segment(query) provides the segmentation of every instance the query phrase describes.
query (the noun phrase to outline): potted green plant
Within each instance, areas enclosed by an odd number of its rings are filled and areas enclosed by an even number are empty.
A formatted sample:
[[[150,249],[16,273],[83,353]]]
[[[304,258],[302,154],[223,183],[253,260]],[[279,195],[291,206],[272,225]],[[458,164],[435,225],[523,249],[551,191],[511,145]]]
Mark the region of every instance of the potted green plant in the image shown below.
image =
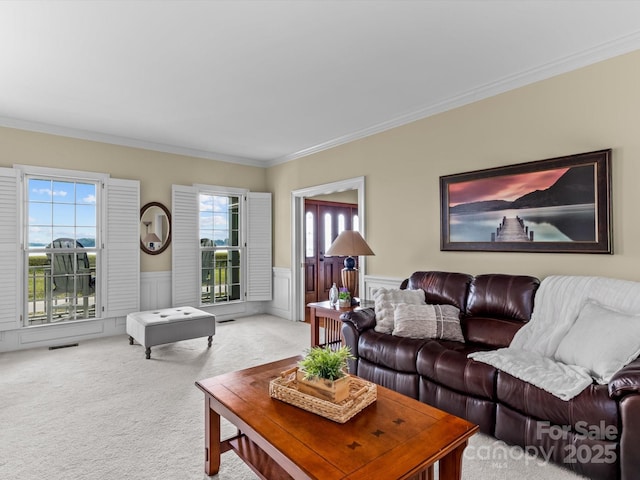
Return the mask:
[[[351,297],[349,292],[345,287],[341,287],[339,291],[338,298],[338,306],[342,308],[348,307],[351,306]]]
[[[349,347],[343,346],[334,350],[328,347],[315,347],[308,350],[306,356],[298,363],[297,380],[299,390],[317,397],[334,402],[339,402],[349,397],[349,379],[347,361],[352,357]]]

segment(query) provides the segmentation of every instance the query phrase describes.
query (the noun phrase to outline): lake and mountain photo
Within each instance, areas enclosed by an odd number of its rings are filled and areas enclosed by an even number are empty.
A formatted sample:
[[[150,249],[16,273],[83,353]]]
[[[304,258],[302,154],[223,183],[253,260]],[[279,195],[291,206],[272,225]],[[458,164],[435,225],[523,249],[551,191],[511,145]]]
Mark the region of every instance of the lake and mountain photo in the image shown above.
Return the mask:
[[[592,242],[597,240],[595,166],[590,164],[566,168],[561,168],[529,173],[507,175],[450,184],[448,188],[449,208],[449,233],[451,242]]]

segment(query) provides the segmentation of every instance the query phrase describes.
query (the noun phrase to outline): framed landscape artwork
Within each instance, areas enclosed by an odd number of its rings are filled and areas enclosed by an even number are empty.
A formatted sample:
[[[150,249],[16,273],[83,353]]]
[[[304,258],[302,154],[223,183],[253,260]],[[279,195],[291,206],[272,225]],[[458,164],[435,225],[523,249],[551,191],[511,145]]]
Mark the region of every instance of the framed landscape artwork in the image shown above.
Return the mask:
[[[610,167],[611,149],[519,164],[440,177],[441,229],[441,251],[468,251],[551,252],[566,253],[612,253],[611,214],[611,178]]]

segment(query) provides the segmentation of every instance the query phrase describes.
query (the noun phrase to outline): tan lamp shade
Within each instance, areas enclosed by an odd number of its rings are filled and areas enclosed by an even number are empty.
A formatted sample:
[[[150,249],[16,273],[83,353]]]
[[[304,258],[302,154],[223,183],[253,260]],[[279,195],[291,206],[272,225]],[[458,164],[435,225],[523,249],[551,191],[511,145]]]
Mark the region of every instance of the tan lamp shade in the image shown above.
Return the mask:
[[[355,261],[352,256],[369,255],[375,255],[359,232],[351,230],[344,230],[337,237],[326,252],[325,256],[347,256],[344,262],[345,267],[341,272],[342,285],[348,290],[351,297],[353,299],[358,286],[358,271],[355,267]]]
[[[359,232],[351,230],[344,230],[337,237],[326,252],[325,255],[330,256],[350,256],[371,255],[375,255]]]
[[[143,240],[143,243],[148,244],[153,242],[154,243],[161,242],[161,240],[156,234],[152,232],[153,233],[147,233]]]

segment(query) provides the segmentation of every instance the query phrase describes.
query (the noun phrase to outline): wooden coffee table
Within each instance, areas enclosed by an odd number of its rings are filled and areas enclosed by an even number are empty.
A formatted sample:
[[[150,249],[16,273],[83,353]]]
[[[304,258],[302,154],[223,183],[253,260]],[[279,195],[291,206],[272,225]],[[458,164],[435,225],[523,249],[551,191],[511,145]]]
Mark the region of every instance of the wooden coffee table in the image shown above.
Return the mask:
[[[459,480],[461,476],[462,456],[469,438],[478,431],[478,426],[378,385],[377,401],[343,425],[269,397],[269,382],[283,371],[295,366],[302,357],[293,357],[271,363],[198,381],[196,385],[205,393],[205,471],[207,475],[215,475],[220,469],[220,454],[233,449],[260,478],[270,480],[291,479],[348,480],[395,479],[433,479],[433,464],[439,461],[439,479]],[[220,415],[238,427],[238,435],[230,439],[220,440]]]

